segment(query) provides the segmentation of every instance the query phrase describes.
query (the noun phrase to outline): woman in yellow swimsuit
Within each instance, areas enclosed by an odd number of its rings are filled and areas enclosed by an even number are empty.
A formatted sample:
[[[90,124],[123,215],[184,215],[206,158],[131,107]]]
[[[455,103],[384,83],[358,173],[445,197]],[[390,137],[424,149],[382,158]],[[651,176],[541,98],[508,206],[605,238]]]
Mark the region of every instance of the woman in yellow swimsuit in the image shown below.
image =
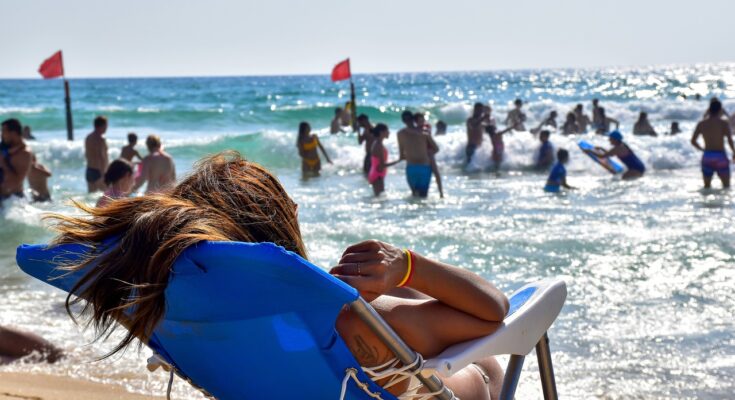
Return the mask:
[[[317,151],[317,147],[319,148],[329,164],[333,163],[332,162],[329,157],[318,138],[316,134],[311,134],[311,126],[306,122],[301,122],[299,126],[297,145],[301,159],[302,157],[302,175],[304,179],[318,176],[321,168],[321,163],[319,155]]]

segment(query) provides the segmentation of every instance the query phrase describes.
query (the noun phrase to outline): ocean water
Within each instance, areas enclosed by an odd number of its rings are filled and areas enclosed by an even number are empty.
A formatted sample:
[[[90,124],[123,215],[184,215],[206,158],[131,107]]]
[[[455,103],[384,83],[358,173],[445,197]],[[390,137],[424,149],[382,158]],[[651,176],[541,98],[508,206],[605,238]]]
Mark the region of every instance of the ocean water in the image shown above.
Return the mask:
[[[15,246],[24,242],[44,242],[52,238],[41,217],[49,211],[72,214],[68,199],[93,203],[97,197],[85,194],[83,140],[96,114],[109,117],[108,141],[112,158],[117,156],[128,132],[160,134],[183,175],[200,156],[232,148],[275,171],[299,206],[301,225],[311,260],[326,269],[335,263],[345,246],[369,237],[384,240],[477,272],[509,293],[529,281],[550,277],[564,277],[570,293],[562,313],[549,332],[559,394],[563,398],[691,398],[704,399],[731,398],[735,392],[735,295],[733,194],[718,190],[702,191],[697,154],[689,144],[690,133],[712,95],[720,97],[729,111],[735,109],[735,63],[656,67],[366,75],[356,76],[359,110],[397,130],[403,108],[428,111],[432,123],[441,118],[449,123],[449,134],[436,139],[442,149],[437,157],[444,179],[446,198],[440,200],[434,189],[427,200],[410,199],[401,167],[389,170],[385,196],[375,199],[360,172],[363,152],[353,134],[329,135],[327,129],[334,107],[348,100],[347,84],[333,84],[324,76],[71,80],[76,141],[66,142],[62,87],[60,81],[0,80],[0,119],[16,117],[33,128],[38,140],[31,144],[39,159],[55,172],[51,180],[54,203],[38,205],[16,200],[4,203],[0,219],[0,323],[34,331],[65,348],[69,357],[55,365],[21,363],[2,366],[0,370],[45,372],[119,384],[134,392],[165,394],[166,374],[146,372],[144,361],[150,351],[129,349],[124,355],[97,362],[113,343],[91,343],[92,335],[69,321],[63,306],[64,295],[22,274],[14,263]],[[580,101],[589,113],[591,97],[599,97],[609,116],[621,120],[623,133],[629,133],[639,110],[647,111],[655,128],[664,133],[672,121],[680,121],[684,134],[654,138],[628,137],[628,142],[649,168],[644,179],[624,183],[599,168],[577,149],[573,139],[552,133],[553,145],[571,150],[568,181],[580,189],[560,196],[543,193],[545,176],[528,168],[539,143],[529,133],[514,133],[506,138],[507,157],[499,174],[462,171],[465,138],[463,123],[474,101],[491,102],[498,120],[502,120],[515,97],[526,99],[530,127],[553,109],[562,116]],[[311,122],[334,161],[318,179],[302,182],[295,147],[296,126],[302,119]],[[540,398],[535,357],[528,357],[518,398]],[[473,163],[480,171],[489,166],[490,144],[485,142]],[[178,381],[173,394],[178,398],[196,397],[195,391]],[[594,144],[607,146],[605,137],[585,135]],[[394,134],[387,143],[392,156],[397,152]]]

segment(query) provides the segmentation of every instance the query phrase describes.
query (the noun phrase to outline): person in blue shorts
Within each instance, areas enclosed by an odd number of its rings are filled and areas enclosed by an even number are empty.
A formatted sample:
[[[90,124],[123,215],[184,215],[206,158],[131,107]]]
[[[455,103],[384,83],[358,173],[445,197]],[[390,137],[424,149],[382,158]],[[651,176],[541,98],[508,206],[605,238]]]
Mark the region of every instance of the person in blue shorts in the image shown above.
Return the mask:
[[[721,181],[724,189],[730,187],[730,159],[725,150],[725,139],[731,149],[735,154],[735,147],[733,143],[732,134],[728,122],[722,118],[722,106],[719,100],[714,99],[710,104],[706,119],[698,123],[691,139],[692,146],[703,152],[701,163],[701,167],[705,188],[710,188],[713,176],[716,172]],[[704,140],[704,147],[701,146],[698,141],[700,135]]]
[[[592,153],[601,158],[608,158],[616,155],[627,168],[626,172],[621,177],[626,180],[639,178],[644,174],[646,169],[643,163],[635,154],[623,140],[623,135],[617,130],[608,134],[609,141],[613,146],[613,148],[609,150],[597,147]]]
[[[567,150],[563,149],[559,149],[557,152],[557,162],[553,167],[547,180],[544,190],[547,192],[556,193],[560,191],[562,187],[566,189],[573,189],[575,188],[567,184],[566,177],[566,170],[564,165],[569,161],[569,154]]]
[[[432,137],[423,133],[420,129],[415,126],[414,115],[409,111],[405,111],[402,116],[405,127],[397,133],[400,157],[400,160],[404,160],[407,162],[406,171],[406,177],[413,196],[424,198],[428,196],[428,192],[432,176],[432,165],[431,167],[432,154],[436,154],[439,150]]]

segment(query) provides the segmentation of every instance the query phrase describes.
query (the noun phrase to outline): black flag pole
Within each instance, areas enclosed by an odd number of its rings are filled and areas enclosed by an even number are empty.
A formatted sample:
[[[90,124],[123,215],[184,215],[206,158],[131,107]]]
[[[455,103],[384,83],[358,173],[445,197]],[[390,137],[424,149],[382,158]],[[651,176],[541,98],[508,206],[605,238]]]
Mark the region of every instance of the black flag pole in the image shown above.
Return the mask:
[[[66,113],[66,117],[67,137],[69,141],[74,141],[73,128],[73,123],[72,119],[71,104],[69,84],[68,80],[64,77],[65,103]]]
[[[66,120],[67,134],[67,138],[70,142],[74,140],[73,131],[73,124],[71,108],[71,104],[69,83],[65,76],[65,70],[63,60],[63,53],[60,52],[61,60],[61,68],[62,76],[64,83],[65,98]]]
[[[351,123],[353,132],[358,132],[357,121],[357,107],[356,100],[355,89],[351,74],[350,75],[351,100]]]

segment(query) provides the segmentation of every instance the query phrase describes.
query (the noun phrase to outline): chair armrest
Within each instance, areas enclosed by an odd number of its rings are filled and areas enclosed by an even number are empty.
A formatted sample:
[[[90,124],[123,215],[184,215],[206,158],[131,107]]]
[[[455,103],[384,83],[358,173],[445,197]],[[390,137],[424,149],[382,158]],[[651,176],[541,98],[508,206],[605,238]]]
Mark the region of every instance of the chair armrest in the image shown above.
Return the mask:
[[[561,279],[547,279],[525,285],[514,293],[510,298],[510,309],[508,314],[500,327],[491,335],[453,345],[434,358],[426,361],[424,371],[429,372],[435,372],[445,377],[450,377],[473,362],[486,357],[505,354],[527,355],[553,323],[563,307],[567,294],[565,282]]]

